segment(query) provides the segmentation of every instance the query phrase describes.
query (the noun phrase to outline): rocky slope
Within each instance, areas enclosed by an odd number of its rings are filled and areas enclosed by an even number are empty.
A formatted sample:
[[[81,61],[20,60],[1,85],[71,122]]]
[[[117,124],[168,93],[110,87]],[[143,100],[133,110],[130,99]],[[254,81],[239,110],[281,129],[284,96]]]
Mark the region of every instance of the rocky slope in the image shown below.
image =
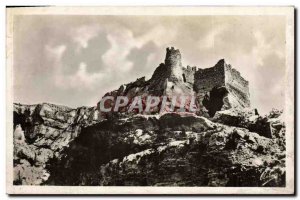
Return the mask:
[[[261,117],[254,111],[248,110],[242,111],[218,111],[215,118],[210,119],[192,114],[180,115],[176,113],[169,113],[162,115],[136,115],[128,118],[104,120],[99,122],[91,121],[84,117],[79,122],[75,120],[77,115],[69,118],[65,116],[74,128],[68,132],[64,132],[65,136],[53,137],[54,129],[48,128],[38,130],[45,130],[29,142],[16,138],[14,163],[15,175],[15,184],[75,185],[152,185],[161,186],[165,185],[192,186],[285,186],[285,127],[281,119],[282,112],[272,111],[269,116]],[[37,127],[54,126],[42,112],[34,112],[35,117],[43,119],[39,121],[32,120],[29,128],[37,129]],[[248,130],[251,124],[256,124],[257,129],[270,126],[270,138]],[[64,142],[56,145],[57,140],[64,137],[68,139]],[[240,119],[233,124],[229,124],[229,118]],[[83,125],[76,128],[76,122]],[[16,127],[16,131],[20,131],[20,127]],[[56,131],[60,130],[56,125]],[[82,112],[80,116],[85,116]]]
[[[235,127],[213,122],[205,118],[192,115],[184,116],[173,113],[160,116],[137,116],[127,119],[122,119],[112,122],[105,121],[101,123],[83,130],[79,137],[71,142],[62,159],[53,161],[57,166],[48,168],[52,174],[46,184],[73,185],[127,185],[184,186],[285,186],[285,157],[284,124],[277,118],[267,118],[272,128],[273,138],[264,137],[245,128]]]

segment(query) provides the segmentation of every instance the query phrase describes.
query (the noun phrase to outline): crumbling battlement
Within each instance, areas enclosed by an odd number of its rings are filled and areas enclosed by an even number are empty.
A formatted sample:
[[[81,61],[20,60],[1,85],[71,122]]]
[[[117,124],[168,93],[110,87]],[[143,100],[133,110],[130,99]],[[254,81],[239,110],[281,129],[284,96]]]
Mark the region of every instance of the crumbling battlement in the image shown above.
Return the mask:
[[[188,68],[184,68],[183,66],[183,72],[182,77],[183,75],[183,81],[192,85],[194,84],[194,75],[196,71],[196,67],[192,67],[192,68],[189,66],[186,67]]]

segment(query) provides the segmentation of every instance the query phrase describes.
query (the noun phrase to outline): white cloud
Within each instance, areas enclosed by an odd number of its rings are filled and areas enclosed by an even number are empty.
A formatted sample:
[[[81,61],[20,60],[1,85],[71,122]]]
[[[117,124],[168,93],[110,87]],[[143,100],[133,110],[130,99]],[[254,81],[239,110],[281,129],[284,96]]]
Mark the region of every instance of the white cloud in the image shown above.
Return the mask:
[[[139,48],[145,44],[146,43],[151,41],[153,42],[158,46],[163,46],[167,45],[175,39],[176,39],[177,35],[177,27],[175,27],[171,29],[169,29],[161,25],[158,25],[151,29],[145,34],[136,39],[136,46]]]
[[[122,72],[129,72],[133,66],[133,62],[132,62],[126,58],[130,53],[133,48],[140,48],[147,43],[152,41],[158,46],[164,46],[168,44],[176,38],[177,33],[176,29],[169,30],[162,26],[158,25],[151,29],[147,32],[139,37],[134,37],[132,31],[124,27],[108,27],[110,28],[107,34],[107,38],[109,42],[111,47],[102,55],[103,62],[104,62],[108,69],[117,69]]]
[[[257,46],[254,47],[252,52],[253,56],[257,62],[258,65],[263,65],[263,61],[264,57],[272,51],[271,46],[271,45],[266,43],[263,34],[259,31],[255,31],[254,34],[254,36],[256,40]]]
[[[252,52],[253,56],[257,61],[258,65],[263,65],[263,59],[269,54],[273,52],[280,58],[284,58],[285,54],[283,50],[279,48],[276,48],[273,43],[269,42],[266,42],[266,41],[265,37],[261,31],[258,30],[254,32],[254,36],[257,45],[254,47]]]
[[[128,71],[132,68],[133,64],[131,61],[127,60],[127,56],[128,56],[131,50],[135,45],[134,39],[131,31],[124,29],[122,30],[117,30],[113,32],[111,32],[107,34],[107,38],[109,42],[111,47],[102,55],[102,59],[104,63],[107,67],[107,70],[114,69],[118,69],[122,72],[124,72]]]
[[[88,42],[93,38],[97,36],[100,31],[101,31],[100,26],[94,25],[84,25],[86,26],[81,26],[78,28],[74,28],[70,33],[72,38],[75,43],[77,43],[78,47],[77,51],[79,51],[83,48],[87,48],[88,46]]]
[[[151,41],[158,44],[163,45],[175,38],[176,32],[175,30],[173,34],[168,34],[166,29],[161,26],[157,26],[147,32],[147,33],[136,38],[133,35],[132,31],[124,27],[116,27],[110,26],[106,28],[107,35],[107,39],[110,44],[110,47],[102,56],[104,72],[100,73],[101,72],[88,73],[86,63],[82,62],[78,64],[78,68],[75,73],[68,75],[64,74],[63,68],[65,67],[61,60],[64,54],[67,50],[67,45],[46,46],[46,51],[49,59],[53,62],[54,76],[54,82],[56,86],[66,89],[70,88],[85,89],[95,89],[95,87],[99,86],[99,82],[105,78],[109,78],[103,74],[112,74],[116,72],[126,73],[124,74],[125,80],[127,72],[129,75],[134,63],[127,58],[133,48],[140,48],[147,43]],[[73,31],[73,39],[78,45],[79,49],[88,47],[89,40],[95,37],[99,34],[100,30],[99,28],[90,26],[83,26]],[[149,54],[147,61],[150,62],[156,55]],[[162,37],[167,35],[170,37]]]
[[[88,73],[86,67],[87,69],[87,67],[86,63],[82,62],[79,65],[77,71],[73,74],[69,75],[65,75],[63,72],[63,67],[64,67],[61,61],[61,59],[64,53],[67,49],[65,45],[61,45],[57,46],[53,46],[55,47],[48,46],[44,47],[48,58],[53,64],[54,81],[55,85],[63,89],[75,89],[73,88],[80,89],[93,89],[98,81],[102,81],[101,80],[104,76],[104,74],[100,73]]]
[[[79,64],[79,67],[76,73],[70,76],[68,76],[64,78],[64,82],[66,82],[66,81],[70,83],[72,88],[84,88],[93,89],[97,82],[102,80],[101,79],[103,78],[104,74],[102,73],[88,73],[86,69],[87,67],[86,63],[83,62]]]
[[[203,49],[211,49],[215,47],[215,39],[220,35],[221,35],[226,28],[226,26],[222,25],[217,25],[219,26],[214,26],[214,30],[213,28],[209,33],[210,34],[208,34],[198,42],[199,47]]]
[[[55,62],[60,62],[61,58],[63,54],[66,50],[66,45],[58,45],[54,47],[52,47],[48,45],[47,44],[45,48],[46,52],[46,56],[51,59]]]

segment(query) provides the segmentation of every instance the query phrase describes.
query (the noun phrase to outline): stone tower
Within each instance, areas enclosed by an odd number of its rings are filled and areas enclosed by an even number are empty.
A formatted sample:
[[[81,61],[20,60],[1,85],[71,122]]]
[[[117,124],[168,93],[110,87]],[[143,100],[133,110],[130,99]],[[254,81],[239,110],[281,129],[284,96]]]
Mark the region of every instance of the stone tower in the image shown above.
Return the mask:
[[[182,66],[181,59],[181,54],[179,50],[180,49],[174,49],[174,47],[169,48],[169,46],[166,50],[166,53],[165,64],[169,66],[176,67]]]
[[[169,80],[172,81],[182,81],[183,77],[182,79],[183,70],[182,72],[181,54],[179,50],[180,49],[174,49],[174,47],[170,47],[172,48],[167,48],[166,51],[165,65],[167,69],[167,71],[169,75]]]

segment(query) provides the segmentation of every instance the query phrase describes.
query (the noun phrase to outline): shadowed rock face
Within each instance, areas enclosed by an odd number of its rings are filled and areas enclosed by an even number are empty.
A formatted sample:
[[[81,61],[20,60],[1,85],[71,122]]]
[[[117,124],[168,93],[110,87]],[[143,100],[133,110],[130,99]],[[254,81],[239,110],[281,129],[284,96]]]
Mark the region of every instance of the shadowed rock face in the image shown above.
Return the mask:
[[[282,119],[282,112],[274,110],[267,116],[260,116],[256,110],[250,108],[248,83],[242,76],[222,59],[214,67],[202,69],[194,67],[183,67],[181,60],[181,54],[178,49],[168,48],[165,61],[156,68],[150,80],[146,80],[142,77],[131,83],[122,85],[118,90],[109,92],[105,95],[134,97],[143,95],[170,96],[177,94],[184,95],[194,95],[201,110],[196,113],[166,113],[162,115],[156,112],[143,114],[122,114],[109,113],[104,115],[98,111],[97,107],[80,107],[75,109],[47,103],[31,105],[14,104],[14,185],[60,185],[135,186],[270,186],[281,187],[285,186],[285,125]]]

